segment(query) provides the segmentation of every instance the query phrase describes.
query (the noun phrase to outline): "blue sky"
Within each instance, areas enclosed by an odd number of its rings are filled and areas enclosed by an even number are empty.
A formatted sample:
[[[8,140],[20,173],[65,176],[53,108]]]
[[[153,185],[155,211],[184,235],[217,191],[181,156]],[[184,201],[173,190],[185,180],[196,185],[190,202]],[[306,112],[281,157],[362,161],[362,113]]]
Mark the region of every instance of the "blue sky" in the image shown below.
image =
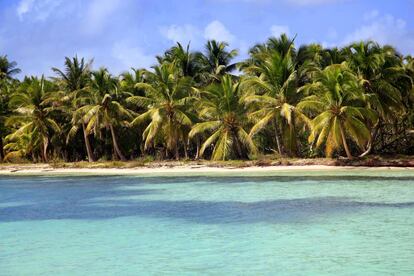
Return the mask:
[[[232,47],[240,50],[240,58],[244,58],[249,47],[258,42],[263,42],[267,37],[285,32],[292,36],[297,34],[296,44],[319,42],[326,46],[343,45],[356,40],[367,39],[374,39],[383,44],[388,43],[396,46],[399,51],[406,54],[414,54],[414,23],[412,19],[414,12],[414,0],[192,0],[14,0],[0,0],[0,55],[7,54],[11,60],[17,61],[24,74],[41,74],[52,75],[51,66],[62,67],[64,56],[72,56],[77,54],[88,59],[94,57],[94,68],[106,65],[115,75],[132,67],[148,67],[155,62],[154,56],[161,53],[177,40],[185,43],[191,40],[192,49],[201,49],[206,39],[227,40]]]

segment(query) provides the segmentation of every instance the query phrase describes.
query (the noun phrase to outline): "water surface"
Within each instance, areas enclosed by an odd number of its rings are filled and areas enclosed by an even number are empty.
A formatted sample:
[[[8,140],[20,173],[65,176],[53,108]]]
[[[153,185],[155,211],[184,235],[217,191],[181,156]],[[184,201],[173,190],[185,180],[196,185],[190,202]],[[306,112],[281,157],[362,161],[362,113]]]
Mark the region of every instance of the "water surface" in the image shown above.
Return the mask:
[[[414,275],[414,172],[352,172],[339,175],[315,172],[300,176],[296,173],[261,176],[186,176],[154,177],[130,176],[0,177],[0,275],[188,275],[203,274],[224,275]]]

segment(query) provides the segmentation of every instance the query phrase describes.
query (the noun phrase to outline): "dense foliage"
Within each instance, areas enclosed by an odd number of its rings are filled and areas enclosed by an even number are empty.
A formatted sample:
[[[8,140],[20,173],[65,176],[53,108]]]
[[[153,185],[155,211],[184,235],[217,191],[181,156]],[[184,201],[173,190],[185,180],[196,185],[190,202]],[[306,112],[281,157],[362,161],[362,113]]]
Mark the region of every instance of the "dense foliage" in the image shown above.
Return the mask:
[[[217,160],[256,158],[265,154],[294,157],[339,156],[343,155],[349,158],[371,154],[414,154],[414,57],[401,55],[392,46],[382,46],[372,41],[355,43],[346,47],[326,49],[317,44],[304,45],[297,49],[292,39],[283,34],[280,38],[272,38],[251,48],[248,59],[235,63],[236,52],[223,42],[207,41],[204,52],[194,52],[178,43],[157,58],[158,64],[149,69],[133,69],[118,76],[113,75],[105,68],[92,70],[92,62],[77,57],[66,58],[63,69],[52,68],[55,75],[49,78],[28,76],[19,81],[15,76],[20,72],[16,63],[8,60],[7,56],[0,56],[0,160],[10,161],[29,160],[36,162],[47,162],[53,160],[77,161],[82,160],[124,160],[150,156],[157,159],[202,158]]]

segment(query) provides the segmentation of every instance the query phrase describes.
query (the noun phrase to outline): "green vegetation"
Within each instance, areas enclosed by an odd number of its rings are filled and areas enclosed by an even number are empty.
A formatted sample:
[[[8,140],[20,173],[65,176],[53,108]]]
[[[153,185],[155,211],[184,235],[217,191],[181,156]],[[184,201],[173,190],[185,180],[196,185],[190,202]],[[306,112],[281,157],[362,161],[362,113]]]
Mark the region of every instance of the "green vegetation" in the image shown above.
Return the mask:
[[[389,45],[382,46],[372,41],[355,43],[346,47],[326,49],[317,44],[305,45],[295,49],[294,40],[283,35],[252,47],[246,60],[236,63],[237,50],[231,50],[225,42],[207,41],[204,52],[191,51],[189,45],[185,47],[178,43],[157,58],[158,63],[149,69],[133,69],[118,76],[113,75],[105,68],[92,70],[92,62],[77,57],[66,58],[63,69],[51,68],[55,74],[51,78],[27,76],[20,80],[15,77],[20,72],[16,63],[8,60],[7,56],[0,56],[0,160],[10,162],[48,162],[59,164],[63,162],[84,161],[95,162],[135,160],[135,164],[143,164],[150,160],[190,160],[202,157],[216,161],[243,159],[252,159],[259,164],[273,164],[267,156],[288,160],[299,158],[336,157],[344,156],[348,159],[370,155],[414,155],[414,58],[402,55]]]

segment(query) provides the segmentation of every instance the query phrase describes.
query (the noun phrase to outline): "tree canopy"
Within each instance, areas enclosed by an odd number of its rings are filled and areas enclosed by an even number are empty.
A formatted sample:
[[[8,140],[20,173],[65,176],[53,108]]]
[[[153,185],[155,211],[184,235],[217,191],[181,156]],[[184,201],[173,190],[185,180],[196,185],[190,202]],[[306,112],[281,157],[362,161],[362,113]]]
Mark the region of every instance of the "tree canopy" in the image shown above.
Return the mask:
[[[20,72],[17,62],[9,60],[6,55],[0,56],[0,160],[9,162],[27,160],[34,162],[66,161],[127,160],[149,155],[157,159],[204,158],[216,160],[251,159],[264,155],[310,158],[319,156],[352,158],[374,154],[414,154],[414,57],[403,55],[390,45],[381,45],[373,41],[356,42],[344,47],[325,48],[318,44],[295,46],[295,39],[284,34],[255,45],[249,50],[247,59],[235,62],[238,51],[225,42],[209,40],[202,51],[193,51],[190,46],[178,43],[157,57],[157,64],[149,68],[134,68],[119,75],[112,75],[107,68],[93,69],[93,60],[87,61],[77,57],[65,57],[63,68],[53,67],[54,75],[49,77],[26,76],[18,79]]]

